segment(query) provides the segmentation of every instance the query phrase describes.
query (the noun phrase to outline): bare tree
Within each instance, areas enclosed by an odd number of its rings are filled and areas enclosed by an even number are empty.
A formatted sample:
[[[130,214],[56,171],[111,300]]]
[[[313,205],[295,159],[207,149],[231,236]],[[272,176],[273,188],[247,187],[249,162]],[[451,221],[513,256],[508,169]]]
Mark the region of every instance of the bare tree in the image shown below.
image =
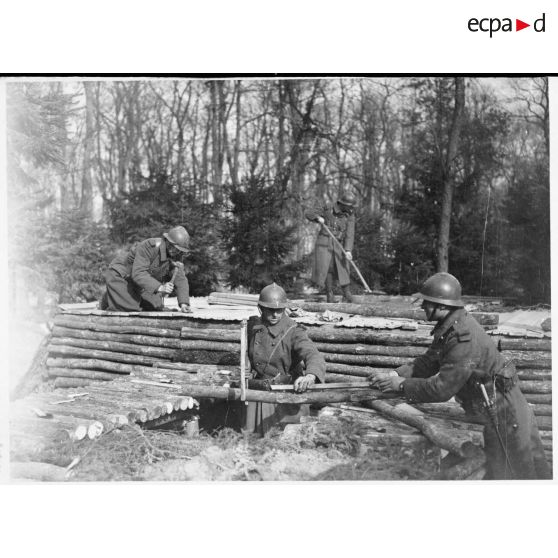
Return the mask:
[[[465,81],[463,77],[454,77],[455,97],[453,115],[449,136],[445,160],[442,169],[442,182],[443,188],[442,193],[440,223],[439,227],[437,243],[437,267],[438,271],[448,272],[448,263],[450,230],[453,194],[455,185],[454,176],[454,163],[458,150],[459,141],[463,120],[465,104]]]

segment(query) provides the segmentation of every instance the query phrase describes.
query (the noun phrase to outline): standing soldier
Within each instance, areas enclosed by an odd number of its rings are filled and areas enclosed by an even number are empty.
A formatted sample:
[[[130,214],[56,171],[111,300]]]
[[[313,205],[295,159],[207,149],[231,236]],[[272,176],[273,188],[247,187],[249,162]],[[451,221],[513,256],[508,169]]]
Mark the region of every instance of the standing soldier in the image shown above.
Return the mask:
[[[99,307],[104,310],[129,312],[142,311],[155,311],[164,309],[163,297],[176,292],[181,312],[190,312],[189,299],[189,286],[181,259],[183,254],[188,251],[189,235],[184,227],[177,226],[164,233],[162,238],[151,238],[138,243],[127,252],[114,258],[104,275],[106,283],[106,290]]]
[[[252,317],[248,322],[248,355],[251,366],[250,378],[248,382],[248,389],[269,389],[269,384],[294,384],[294,392],[301,393],[316,382],[324,382],[326,366],[324,359],[308,336],[304,327],[285,315],[287,300],[285,291],[274,283],[263,288],[259,297],[258,308],[262,317]],[[250,402],[246,407],[244,430],[262,435],[272,426],[299,422],[300,416],[309,414],[309,405],[285,404],[275,404],[256,402]]]
[[[371,376],[372,384],[387,392],[400,392],[411,402],[444,402],[454,396],[468,414],[480,414],[484,420],[484,447],[487,460],[488,474],[486,478],[495,479],[546,479],[551,478],[533,412],[519,388],[517,376],[513,362],[506,363],[495,345],[478,322],[465,311],[461,296],[461,285],[455,277],[447,273],[437,273],[428,279],[421,288],[422,307],[428,320],[438,322],[432,331],[433,339],[431,347],[411,364],[404,365],[396,371],[375,373]]]
[[[337,202],[332,205],[327,204],[317,210],[308,210],[305,214],[307,219],[318,222],[321,226],[315,246],[312,280],[321,288],[325,286],[327,302],[334,302],[333,286],[335,278],[340,284],[345,302],[353,302],[350,290],[349,262],[352,258],[352,250],[354,242],[355,224],[354,210],[356,203],[355,196],[347,192]],[[344,251],[336,244],[323,226],[327,226],[343,247]]]

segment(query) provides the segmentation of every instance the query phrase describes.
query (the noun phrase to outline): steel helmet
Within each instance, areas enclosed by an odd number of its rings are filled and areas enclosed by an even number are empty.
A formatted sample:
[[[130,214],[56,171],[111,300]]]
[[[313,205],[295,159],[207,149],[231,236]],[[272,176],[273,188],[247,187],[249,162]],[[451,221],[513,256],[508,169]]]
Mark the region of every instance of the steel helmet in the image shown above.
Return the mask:
[[[183,252],[187,252],[189,248],[187,248],[189,241],[190,237],[188,233],[184,227],[180,226],[177,226],[170,229],[167,233],[163,233],[163,236],[172,244],[178,249]]]
[[[270,284],[272,285],[268,285],[261,290],[258,302],[258,305],[267,308],[275,309],[286,308],[287,306],[287,298],[286,293],[283,288],[282,288],[275,283]]]
[[[463,301],[461,300],[462,290],[460,282],[451,274],[445,272],[441,272],[433,275],[425,281],[420,290],[418,296],[425,300],[449,306],[458,307],[464,307]]]
[[[354,208],[356,205],[356,197],[351,193],[345,193],[338,201],[338,203],[348,207]]]

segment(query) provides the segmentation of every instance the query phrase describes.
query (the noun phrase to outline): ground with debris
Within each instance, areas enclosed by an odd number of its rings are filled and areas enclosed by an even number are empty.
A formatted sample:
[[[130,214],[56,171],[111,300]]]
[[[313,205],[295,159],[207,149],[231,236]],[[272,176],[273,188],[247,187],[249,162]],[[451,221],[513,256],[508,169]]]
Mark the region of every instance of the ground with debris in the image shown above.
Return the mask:
[[[221,430],[215,437],[203,434],[191,439],[177,432],[145,431],[136,426],[127,426],[107,433],[93,442],[89,441],[52,446],[36,456],[37,460],[69,469],[65,479],[72,481],[273,481],[428,479],[434,478],[439,465],[439,456],[436,452],[418,451],[395,446],[384,448],[380,451],[361,445],[354,433],[337,431],[334,439],[299,438],[295,441],[287,439],[278,429],[274,429],[263,438],[248,437],[229,429]],[[17,462],[18,456],[13,454],[12,459]]]

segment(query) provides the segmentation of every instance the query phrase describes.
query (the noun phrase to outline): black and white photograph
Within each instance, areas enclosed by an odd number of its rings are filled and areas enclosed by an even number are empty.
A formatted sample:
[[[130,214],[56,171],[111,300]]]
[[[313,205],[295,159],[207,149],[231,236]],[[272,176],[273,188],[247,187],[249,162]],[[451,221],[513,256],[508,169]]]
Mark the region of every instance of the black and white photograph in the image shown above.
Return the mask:
[[[8,303],[2,311],[9,315],[9,483],[326,483],[439,481],[449,484],[553,480],[550,155],[551,88],[557,84],[545,74],[416,74],[335,75],[85,75],[5,78]]]

